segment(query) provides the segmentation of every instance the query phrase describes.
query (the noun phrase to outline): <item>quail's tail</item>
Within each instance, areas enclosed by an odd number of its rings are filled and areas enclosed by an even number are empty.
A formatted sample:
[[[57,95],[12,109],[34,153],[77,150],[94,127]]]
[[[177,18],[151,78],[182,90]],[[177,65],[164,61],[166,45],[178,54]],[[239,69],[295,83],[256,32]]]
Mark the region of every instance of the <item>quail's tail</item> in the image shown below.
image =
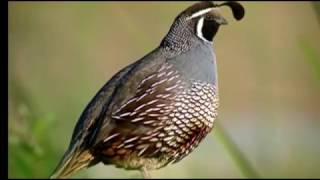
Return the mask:
[[[83,151],[81,152],[66,152],[61,160],[59,164],[50,177],[50,179],[67,178],[77,171],[78,171],[89,166],[93,163],[94,159],[94,157],[88,152],[90,151]]]

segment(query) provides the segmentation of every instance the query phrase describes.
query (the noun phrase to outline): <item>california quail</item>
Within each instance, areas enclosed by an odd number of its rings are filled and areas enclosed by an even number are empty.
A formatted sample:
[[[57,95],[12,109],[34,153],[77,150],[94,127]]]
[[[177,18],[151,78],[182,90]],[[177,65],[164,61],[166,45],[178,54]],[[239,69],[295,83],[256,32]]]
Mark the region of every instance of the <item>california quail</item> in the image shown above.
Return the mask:
[[[212,41],[221,25],[227,24],[226,20],[218,11],[220,6],[226,5],[231,8],[235,19],[240,20],[244,15],[244,8],[238,2],[227,2],[219,5],[211,2],[200,2],[191,6],[179,14],[175,19],[169,31],[158,47],[139,60],[121,70],[104,85],[87,106],[81,115],[75,127],[69,147],[53,174],[50,178],[66,178],[78,170],[92,166],[100,162],[107,164],[112,164],[125,169],[141,170],[145,177],[149,177],[148,171],[166,166],[169,163],[176,163],[190,153],[212,129],[213,123],[217,116],[218,100],[217,74],[215,53],[212,48]]]

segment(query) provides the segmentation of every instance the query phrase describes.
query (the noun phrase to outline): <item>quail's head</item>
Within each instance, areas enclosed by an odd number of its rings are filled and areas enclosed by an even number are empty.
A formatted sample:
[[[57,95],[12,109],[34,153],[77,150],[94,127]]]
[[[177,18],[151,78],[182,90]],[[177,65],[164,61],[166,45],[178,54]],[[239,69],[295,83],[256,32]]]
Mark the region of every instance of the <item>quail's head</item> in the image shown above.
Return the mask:
[[[231,8],[233,15],[236,20],[241,20],[244,16],[244,9],[242,5],[237,2],[227,2],[220,4],[216,4],[212,2],[208,1],[204,1],[195,4],[189,7],[180,13],[175,19],[168,33],[162,42],[162,45],[169,44],[181,44],[181,42],[188,44],[188,46],[192,45],[195,41],[199,40],[207,42],[211,44],[220,26],[228,24],[227,20],[223,16],[220,12],[220,7],[227,6]]]

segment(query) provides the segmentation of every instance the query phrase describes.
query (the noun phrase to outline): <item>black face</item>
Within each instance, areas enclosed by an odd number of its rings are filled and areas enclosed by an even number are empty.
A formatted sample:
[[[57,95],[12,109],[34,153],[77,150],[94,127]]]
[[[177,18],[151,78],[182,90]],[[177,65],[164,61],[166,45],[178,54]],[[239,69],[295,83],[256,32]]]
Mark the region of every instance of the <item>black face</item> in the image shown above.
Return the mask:
[[[236,2],[226,2],[222,4],[219,5],[210,3],[211,2],[201,2],[192,6],[185,11],[186,15],[192,18],[189,18],[189,27],[193,28],[195,34],[202,40],[212,42],[221,24],[222,25],[227,24],[227,22],[223,16],[219,13],[219,7],[224,6],[228,6],[230,7],[235,18],[235,19],[240,20],[243,18],[244,14],[244,9],[241,4],[240,4]]]
[[[216,22],[215,18],[210,14],[205,15],[207,16],[202,17],[203,19],[203,21],[201,29],[202,35],[207,41],[212,42],[220,26],[220,24]],[[200,25],[199,22],[198,23],[197,25]],[[199,21],[201,20],[201,18],[200,17]],[[200,27],[195,27],[198,28]]]
[[[220,25],[228,23],[226,21],[220,14],[216,13],[213,11],[214,12],[209,12],[193,19],[190,20],[194,22],[191,22],[190,26],[193,26],[194,32],[197,36],[199,38],[205,41],[212,42],[220,26]]]
[[[204,19],[202,30],[201,29],[204,38],[209,41],[213,41],[213,38],[217,32],[219,27],[219,23],[218,25],[215,21]]]

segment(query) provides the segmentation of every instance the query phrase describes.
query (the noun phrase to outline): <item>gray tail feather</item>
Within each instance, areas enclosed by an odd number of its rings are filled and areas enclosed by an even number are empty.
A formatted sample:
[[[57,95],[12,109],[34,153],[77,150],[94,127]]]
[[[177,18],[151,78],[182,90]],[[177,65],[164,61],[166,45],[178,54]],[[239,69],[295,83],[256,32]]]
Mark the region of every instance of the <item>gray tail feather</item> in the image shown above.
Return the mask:
[[[60,162],[50,177],[50,179],[67,178],[76,172],[91,165],[94,160],[94,158],[89,151],[86,150],[81,152],[75,151],[67,151],[64,155]]]

